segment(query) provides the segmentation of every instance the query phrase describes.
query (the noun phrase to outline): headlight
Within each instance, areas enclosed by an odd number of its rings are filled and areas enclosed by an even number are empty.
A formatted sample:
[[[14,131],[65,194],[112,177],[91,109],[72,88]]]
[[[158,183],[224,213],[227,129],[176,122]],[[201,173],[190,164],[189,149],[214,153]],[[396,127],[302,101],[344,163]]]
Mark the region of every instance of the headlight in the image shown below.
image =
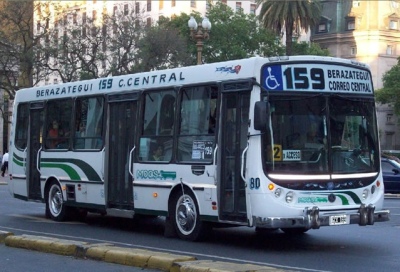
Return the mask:
[[[362,197],[364,201],[368,196],[369,192],[368,193],[368,189],[364,189],[363,194],[362,192]]]
[[[291,203],[293,200],[294,193],[291,191],[287,193],[286,196],[286,201],[287,203]]]
[[[282,192],[281,188],[277,188],[274,193],[275,195],[275,197],[279,198]]]

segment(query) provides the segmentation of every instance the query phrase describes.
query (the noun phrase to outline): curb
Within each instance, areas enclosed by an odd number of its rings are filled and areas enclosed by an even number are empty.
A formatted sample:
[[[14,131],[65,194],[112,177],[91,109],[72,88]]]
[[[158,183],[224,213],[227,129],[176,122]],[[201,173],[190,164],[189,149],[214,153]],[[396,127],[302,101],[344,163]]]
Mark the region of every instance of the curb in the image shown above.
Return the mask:
[[[228,271],[243,272],[252,271],[250,272],[287,271],[271,267],[248,264],[239,264],[206,260],[198,260],[194,257],[190,256],[171,254],[140,249],[119,247],[104,243],[92,244],[85,242],[67,240],[40,236],[26,235],[21,235],[17,236],[10,232],[0,231],[0,243],[4,243],[6,246],[62,255],[85,259],[90,259],[129,266],[173,272],[189,272],[193,271],[200,272],[224,272]]]

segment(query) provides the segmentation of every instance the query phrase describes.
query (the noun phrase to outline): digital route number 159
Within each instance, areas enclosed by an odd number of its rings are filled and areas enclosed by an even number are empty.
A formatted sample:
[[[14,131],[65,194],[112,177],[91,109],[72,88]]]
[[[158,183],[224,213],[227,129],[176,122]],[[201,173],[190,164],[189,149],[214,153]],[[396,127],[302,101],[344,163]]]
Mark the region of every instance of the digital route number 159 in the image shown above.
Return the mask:
[[[286,85],[287,89],[317,89],[321,90],[325,89],[325,82],[324,73],[323,69],[319,68],[311,68],[308,72],[308,69],[303,67],[290,67],[285,69],[283,73],[286,79]]]

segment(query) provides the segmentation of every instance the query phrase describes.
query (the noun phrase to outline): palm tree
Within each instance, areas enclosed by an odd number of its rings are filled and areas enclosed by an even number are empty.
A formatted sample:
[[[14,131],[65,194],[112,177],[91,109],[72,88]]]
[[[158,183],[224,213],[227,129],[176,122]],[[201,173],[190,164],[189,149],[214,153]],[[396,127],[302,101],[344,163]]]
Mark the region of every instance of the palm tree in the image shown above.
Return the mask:
[[[286,54],[289,56],[292,52],[292,41],[294,30],[303,30],[307,31],[318,23],[322,12],[322,6],[319,0],[256,0],[257,4],[257,7],[261,6],[260,15],[259,14],[260,20],[265,28],[271,29],[279,35],[284,28],[286,37]]]

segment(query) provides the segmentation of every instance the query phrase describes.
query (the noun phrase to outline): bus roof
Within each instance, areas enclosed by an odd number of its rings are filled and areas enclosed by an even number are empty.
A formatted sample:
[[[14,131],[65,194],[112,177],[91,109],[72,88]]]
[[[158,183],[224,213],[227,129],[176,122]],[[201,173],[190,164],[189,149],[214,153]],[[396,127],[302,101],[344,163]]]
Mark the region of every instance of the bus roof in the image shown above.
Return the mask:
[[[16,93],[15,102],[37,101],[51,99],[63,98],[68,97],[109,93],[160,88],[165,88],[183,85],[187,85],[210,82],[215,82],[251,78],[255,78],[258,82],[260,78],[260,69],[264,64],[273,63],[283,63],[287,61],[294,62],[312,62],[325,61],[339,64],[357,66],[363,69],[367,69],[367,65],[349,60],[331,57],[311,56],[286,56],[284,57],[273,57],[269,58],[255,57],[244,59],[200,65],[169,69],[146,72],[110,77],[56,84],[29,88],[20,90]]]

